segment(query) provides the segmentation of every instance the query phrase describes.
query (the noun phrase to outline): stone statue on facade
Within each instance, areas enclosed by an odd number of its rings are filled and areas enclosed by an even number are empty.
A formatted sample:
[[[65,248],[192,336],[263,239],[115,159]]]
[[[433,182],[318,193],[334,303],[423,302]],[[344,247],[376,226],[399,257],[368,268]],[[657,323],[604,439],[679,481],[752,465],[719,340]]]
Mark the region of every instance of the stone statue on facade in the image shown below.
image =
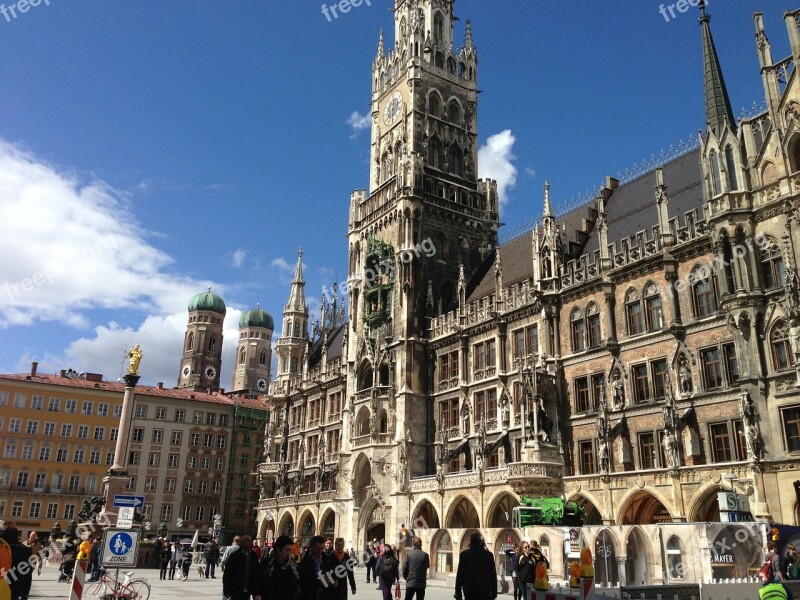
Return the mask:
[[[470,432],[470,413],[468,404],[466,400],[463,403],[461,411],[462,429],[462,433],[464,437],[469,436]]]
[[[622,410],[625,406],[625,398],[624,383],[619,369],[615,369],[613,375],[611,386],[615,410]]]
[[[600,473],[604,473],[604,474],[609,472],[609,454],[608,445],[605,438],[600,438],[599,443],[599,461]]]
[[[686,358],[682,356],[680,360],[679,377],[680,391],[684,394],[691,394],[693,391],[693,382],[691,369]]]
[[[677,438],[671,429],[668,429],[665,433],[662,443],[668,468],[677,468],[679,466],[679,460]]]
[[[503,429],[508,429],[510,426],[510,403],[507,395],[503,394],[501,401],[501,425]]]
[[[745,391],[741,394],[740,409],[740,413],[743,419],[745,439],[749,460],[759,461],[761,457],[761,443],[759,438],[758,421],[757,411],[752,397],[749,391]]]
[[[553,423],[548,417],[544,408],[540,406],[538,413],[538,422],[540,431],[545,442],[552,442],[552,437]]]

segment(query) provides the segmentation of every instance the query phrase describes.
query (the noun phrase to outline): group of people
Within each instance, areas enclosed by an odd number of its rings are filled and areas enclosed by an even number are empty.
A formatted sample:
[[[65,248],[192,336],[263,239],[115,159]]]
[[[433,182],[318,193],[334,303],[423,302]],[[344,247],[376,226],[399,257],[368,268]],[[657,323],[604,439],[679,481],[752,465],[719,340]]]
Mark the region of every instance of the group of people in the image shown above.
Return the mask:
[[[524,600],[530,597],[530,592],[533,588],[535,577],[536,567],[539,563],[543,563],[549,570],[549,562],[536,541],[524,542],[514,545],[513,549],[506,550],[506,554],[511,558],[511,572],[514,591],[514,600]]]
[[[354,550],[346,551],[344,538],[312,537],[304,550],[300,550],[299,541],[287,536],[278,537],[267,552],[262,547],[260,555],[256,553],[251,536],[245,535],[235,539],[223,558],[223,596],[234,600],[342,600],[357,592],[354,569],[359,563]],[[421,548],[421,540],[415,537],[412,541],[412,549],[407,552],[402,570],[406,585],[406,600],[424,600],[428,569],[430,565],[429,557]],[[373,569],[367,569],[382,592],[384,600],[390,600],[400,581],[400,560],[395,549],[387,545],[381,548]]]
[[[786,544],[786,554],[781,558],[777,551],[777,545],[775,541],[769,541],[767,555],[759,573],[763,584],[759,591],[760,600],[793,600],[793,595],[784,582],[795,579],[800,579],[800,559],[793,544]]]

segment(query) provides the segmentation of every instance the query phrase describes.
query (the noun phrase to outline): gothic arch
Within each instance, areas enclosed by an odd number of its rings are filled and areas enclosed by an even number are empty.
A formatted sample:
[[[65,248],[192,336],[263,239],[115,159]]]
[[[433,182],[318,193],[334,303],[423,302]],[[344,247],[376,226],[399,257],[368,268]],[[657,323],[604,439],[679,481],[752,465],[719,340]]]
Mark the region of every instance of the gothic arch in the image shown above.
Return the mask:
[[[800,135],[796,131],[790,138],[787,143],[787,151],[790,161],[790,168],[791,172],[795,172],[800,171]],[[796,106],[796,103],[791,103]]]
[[[602,524],[602,514],[599,508],[600,504],[594,495],[586,491],[581,490],[580,492],[571,494],[566,497],[567,502],[574,501],[583,509],[585,514],[584,521],[584,525],[598,525]]]
[[[440,528],[440,521],[437,509],[432,501],[426,497],[418,503],[412,512],[413,517],[412,522],[412,528],[416,530],[424,528],[434,530]]]
[[[316,520],[310,509],[306,509],[300,516],[298,520],[299,527],[297,533],[302,537],[307,538],[316,535]]]
[[[365,358],[358,370],[357,383],[357,391],[373,388],[373,372],[371,363]]]
[[[332,508],[328,507],[323,513],[321,519],[320,517],[318,534],[326,537],[331,537],[335,536],[336,514]]]
[[[593,539],[587,539],[587,546],[593,549],[595,573],[595,581],[599,583],[616,585],[619,581],[617,562],[617,557],[620,556],[620,550],[622,543],[614,533],[611,528],[602,528]]]
[[[512,512],[513,508],[520,505],[520,503],[516,496],[512,493],[504,491],[499,491],[489,502],[489,508],[486,514],[486,526],[490,528],[507,528],[512,526]]]
[[[465,496],[458,496],[451,504],[445,520],[445,527],[452,529],[476,529],[480,527],[480,518],[473,502]]]
[[[655,516],[662,508],[667,511],[671,520],[673,512],[669,509],[670,503],[661,493],[650,487],[644,487],[640,489],[635,488],[627,492],[620,502],[616,520],[617,525],[627,525],[652,524]]]
[[[276,533],[279,535],[288,535],[293,538],[296,532],[294,520],[291,514],[288,511],[281,517],[279,526]]]
[[[359,437],[370,434],[370,409],[366,406],[362,406],[359,410],[356,420],[355,435]]]
[[[687,512],[690,522],[696,522],[719,521],[719,509],[717,501],[717,492],[721,489],[719,485],[713,482],[706,482],[693,496],[689,502]],[[708,517],[716,517],[716,519],[712,519]]]
[[[443,104],[442,97],[436,89],[432,89],[428,95],[427,101],[428,107],[428,113],[436,118],[440,118],[441,114],[441,108]]]
[[[628,533],[626,540],[625,554],[627,558],[626,561],[626,569],[627,583],[630,585],[636,585],[643,584],[651,580],[651,567],[653,560],[653,551],[650,543],[639,527],[632,527]]]

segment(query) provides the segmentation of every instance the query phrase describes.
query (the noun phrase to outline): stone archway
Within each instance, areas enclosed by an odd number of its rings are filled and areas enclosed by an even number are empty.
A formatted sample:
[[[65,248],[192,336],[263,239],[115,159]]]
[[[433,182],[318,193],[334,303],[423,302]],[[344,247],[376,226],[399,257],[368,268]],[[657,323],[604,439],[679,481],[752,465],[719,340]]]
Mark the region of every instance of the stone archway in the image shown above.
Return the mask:
[[[673,522],[671,516],[668,510],[665,506],[656,496],[649,492],[642,490],[630,496],[624,504],[620,512],[620,517],[616,522],[621,525],[641,525]]]
[[[492,528],[500,528],[511,527],[512,521],[512,512],[514,507],[519,506],[519,501],[512,493],[502,493],[493,502],[487,514],[487,527]]]
[[[476,529],[480,528],[480,519],[474,504],[466,497],[462,497],[456,500],[452,506],[446,519],[445,526],[450,529]]]
[[[722,489],[717,485],[711,485],[700,492],[690,506],[689,515],[689,520],[693,522],[720,522],[720,513],[717,493]]]
[[[432,569],[438,573],[449,573],[453,572],[453,564],[454,550],[453,541],[448,530],[442,529],[437,532],[432,541],[431,546],[431,551]]]
[[[611,585],[616,586],[619,581],[619,577],[617,565],[617,555],[615,545],[615,541],[609,530],[603,528],[597,536],[595,540],[594,550],[595,562],[595,582],[604,584],[606,586]]]
[[[583,521],[584,525],[602,525],[602,517],[599,510],[592,500],[581,494],[577,496],[569,499],[578,504],[584,512],[584,517]]]
[[[299,526],[298,529],[298,534],[300,538],[302,547],[308,544],[311,538],[316,535],[316,523],[314,517],[310,511],[307,511],[303,513],[298,521]]]
[[[418,535],[420,530],[429,529],[440,529],[440,523],[438,513],[436,509],[429,500],[424,500],[417,505],[413,512],[412,527]]]
[[[639,529],[640,528],[632,528],[628,536],[626,546],[626,576],[628,585],[643,585],[651,580],[648,564],[650,562],[650,550],[649,545]]]
[[[278,530],[278,535],[286,535],[293,538],[295,535],[295,525],[293,517],[288,512],[280,519],[280,524]]]
[[[320,520],[319,533],[327,539],[329,537],[335,537],[336,533],[336,515],[333,509],[328,508],[323,514]]]

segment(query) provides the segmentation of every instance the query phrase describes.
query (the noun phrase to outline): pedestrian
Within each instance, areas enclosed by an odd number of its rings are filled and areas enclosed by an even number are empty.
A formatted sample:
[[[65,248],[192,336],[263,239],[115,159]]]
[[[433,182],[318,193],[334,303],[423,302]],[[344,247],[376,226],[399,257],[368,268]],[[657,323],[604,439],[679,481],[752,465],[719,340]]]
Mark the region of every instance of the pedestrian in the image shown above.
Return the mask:
[[[497,578],[493,555],[485,549],[484,537],[477,531],[470,536],[470,546],[460,554],[455,587],[455,600],[494,600],[497,596]]]
[[[215,569],[220,556],[219,548],[216,539],[212,538],[206,545],[204,549],[204,557],[206,561],[205,574],[206,579],[210,578],[215,579]]]
[[[356,595],[356,586],[353,570],[355,562],[345,550],[345,542],[343,538],[336,538],[331,553],[323,556],[322,574],[323,578],[323,583],[326,587],[325,597],[330,600],[347,600],[347,585],[349,581],[352,594]]]
[[[394,552],[390,545],[385,545],[384,550],[377,562],[376,569],[379,584],[378,589],[382,590],[383,600],[392,600],[392,595],[395,583],[399,583],[400,578],[398,561]]]
[[[425,594],[428,568],[430,568],[430,559],[428,554],[422,550],[422,540],[416,536],[412,538],[412,549],[407,551],[403,568],[403,576],[406,581],[406,589],[405,600],[412,600],[415,596],[419,600],[425,600]]]
[[[264,593],[264,581],[257,556],[252,550],[252,538],[248,534],[240,537],[238,550],[229,556],[223,576],[223,595],[232,600],[257,600],[261,600]]]
[[[519,544],[514,544],[513,548],[505,550],[506,555],[510,558],[511,562],[510,568],[513,586],[513,596],[514,600],[520,600],[518,580],[518,572],[520,548]]]
[[[308,550],[301,560],[298,570],[300,582],[300,600],[316,600],[324,588],[321,576],[322,568],[322,557],[325,540],[322,536],[315,536],[311,538],[308,546]]]
[[[240,537],[238,535],[234,537],[231,545],[227,547],[224,553],[220,562],[220,567],[224,573],[227,561],[231,554],[239,550]]]
[[[162,537],[157,537],[155,541],[154,547],[154,551],[153,568],[160,568],[161,562],[161,552],[164,545],[164,541]]]
[[[291,558],[296,565],[299,565],[302,559],[302,555],[300,543],[300,538],[294,537],[291,553]]]
[[[781,570],[784,580],[795,580],[800,579],[800,566],[797,562],[797,552],[794,545],[790,543],[786,545],[786,553],[781,562]]]
[[[527,599],[532,588],[535,577],[535,564],[534,559],[530,552],[530,544],[527,542],[522,542],[521,547],[521,553],[518,560],[518,583],[520,595],[523,600]]]
[[[39,539],[36,531],[32,531],[29,535],[29,538],[23,543],[26,547],[30,548],[32,557],[37,557],[35,558],[37,565],[37,575],[41,575],[42,565],[42,551],[43,547]]]
[[[262,556],[262,548],[261,541],[259,538],[255,538],[252,549],[255,553],[258,559],[260,560]]]
[[[270,552],[263,551],[260,565],[264,583],[264,593],[263,600],[296,600],[300,587],[299,576],[296,564],[291,559],[293,540],[288,536],[283,535],[276,539]]]
[[[14,568],[19,565],[28,564],[32,555],[31,549],[20,542],[20,531],[15,527],[9,525],[2,533],[1,538],[9,545],[11,552],[11,564],[16,572],[16,577],[10,575],[6,577],[11,592],[10,596],[11,600],[27,600],[31,589],[33,572],[32,569]]]
[[[371,577],[377,584],[377,580],[375,576],[375,569],[378,559],[377,554],[377,550],[373,542],[369,542],[367,546],[368,559],[366,560],[367,576],[366,583],[370,583]]]
[[[182,580],[187,581],[193,558],[193,554],[190,546],[186,546],[183,550],[182,555],[182,571],[183,575]]]
[[[181,554],[179,546],[177,542],[173,542],[169,549],[169,580],[174,580],[177,566]]]
[[[768,543],[768,552],[764,562],[759,573],[763,581],[767,583],[774,581],[781,581],[783,578],[780,567],[780,558],[776,550],[777,544],[771,540]]]
[[[92,547],[90,551],[90,559],[89,563],[90,573],[90,577],[89,581],[92,582],[97,581],[100,577],[101,571],[101,567],[100,563],[102,546],[100,538],[95,538],[92,543]]]
[[[323,551],[325,556],[330,556],[332,553],[334,549],[334,541],[332,537],[328,537],[325,541],[324,547],[324,551]]]
[[[171,551],[170,544],[171,543],[167,542],[162,545],[159,558],[160,562],[160,571],[159,575],[161,580],[166,580],[171,558]]]

